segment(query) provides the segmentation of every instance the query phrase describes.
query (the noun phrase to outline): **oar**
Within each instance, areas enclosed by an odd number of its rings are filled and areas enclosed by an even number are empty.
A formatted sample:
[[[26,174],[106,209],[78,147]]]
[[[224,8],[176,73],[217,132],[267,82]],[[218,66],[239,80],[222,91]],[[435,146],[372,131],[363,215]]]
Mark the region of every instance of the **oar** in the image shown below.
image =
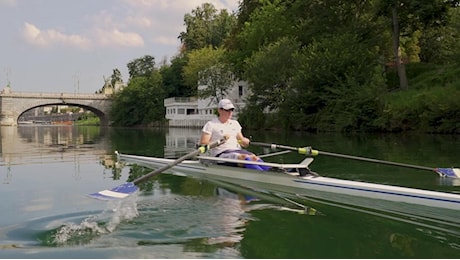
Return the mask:
[[[146,180],[171,168],[185,160],[193,157],[208,150],[218,146],[226,141],[222,139],[205,146],[201,146],[197,149],[158,169],[153,171],[134,180],[135,181],[125,183],[109,190],[105,190],[90,194],[88,196],[93,198],[102,200],[121,199],[127,197],[137,191],[139,189],[136,185]]]
[[[460,168],[432,168],[424,166],[414,165],[402,163],[381,160],[369,158],[348,155],[322,151],[315,150],[310,147],[294,147],[282,145],[265,143],[257,142],[250,142],[250,144],[258,146],[267,147],[274,149],[280,149],[297,151],[299,154],[303,154],[308,156],[312,156],[323,155],[342,158],[383,164],[391,165],[422,170],[433,171],[444,177],[456,178],[460,178]]]

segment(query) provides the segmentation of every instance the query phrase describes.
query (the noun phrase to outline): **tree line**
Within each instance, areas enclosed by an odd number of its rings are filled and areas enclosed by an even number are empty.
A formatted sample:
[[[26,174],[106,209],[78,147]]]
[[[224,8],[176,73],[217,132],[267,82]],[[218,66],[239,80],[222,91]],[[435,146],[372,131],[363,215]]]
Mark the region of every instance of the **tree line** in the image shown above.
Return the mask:
[[[246,128],[299,130],[303,131],[378,132],[418,131],[436,133],[460,133],[460,66],[460,1],[446,0],[378,0],[350,1],[292,0],[242,0],[236,13],[216,9],[212,4],[206,3],[184,15],[185,31],[178,36],[181,42],[180,52],[167,63],[163,61],[158,65],[152,55],[146,55],[128,62],[129,80],[127,86],[114,96],[112,116],[115,125],[132,126],[163,125],[165,113],[163,103],[164,98],[196,96],[203,98],[210,97],[218,100],[225,97],[232,81],[238,79],[247,81],[251,92],[245,107],[239,114],[239,120]],[[120,72],[115,68],[112,80],[120,78]],[[198,90],[199,83],[208,85],[206,89]]]

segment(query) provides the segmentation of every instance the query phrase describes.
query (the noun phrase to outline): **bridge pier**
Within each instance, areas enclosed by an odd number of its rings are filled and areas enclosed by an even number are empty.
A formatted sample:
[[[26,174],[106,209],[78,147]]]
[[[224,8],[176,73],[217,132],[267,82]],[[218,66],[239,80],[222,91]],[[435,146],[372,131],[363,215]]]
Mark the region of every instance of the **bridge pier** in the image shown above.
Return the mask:
[[[2,111],[0,114],[0,126],[16,126],[17,124],[18,119],[18,115],[15,116],[13,112],[9,111]]]

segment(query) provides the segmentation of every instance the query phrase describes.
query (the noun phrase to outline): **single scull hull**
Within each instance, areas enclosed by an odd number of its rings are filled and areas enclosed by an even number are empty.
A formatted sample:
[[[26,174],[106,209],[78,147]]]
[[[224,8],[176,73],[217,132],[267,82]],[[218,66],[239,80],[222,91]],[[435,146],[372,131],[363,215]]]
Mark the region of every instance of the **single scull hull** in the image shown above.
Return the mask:
[[[428,217],[439,216],[452,222],[460,222],[460,195],[451,193],[433,191],[403,187],[346,180],[311,175],[303,176],[293,176],[284,172],[259,171],[237,167],[224,166],[206,162],[202,160],[186,160],[170,169],[169,172],[204,179],[212,179],[240,185],[246,187],[277,193],[289,194],[306,198],[310,198],[370,208],[377,208],[381,210],[404,213],[409,212]],[[119,160],[137,164],[152,168],[160,167],[173,161],[169,159],[132,155],[118,154]],[[277,165],[282,168],[307,167],[311,160],[298,165],[290,165],[266,164],[273,166]],[[206,158],[204,155],[199,158]]]

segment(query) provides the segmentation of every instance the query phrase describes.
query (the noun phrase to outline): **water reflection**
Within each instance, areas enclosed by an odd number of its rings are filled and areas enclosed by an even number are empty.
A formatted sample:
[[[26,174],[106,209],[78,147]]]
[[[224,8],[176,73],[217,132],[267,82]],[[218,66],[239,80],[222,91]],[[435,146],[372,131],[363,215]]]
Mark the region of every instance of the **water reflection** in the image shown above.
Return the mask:
[[[15,165],[51,164],[70,163],[74,163],[74,179],[81,179],[80,172],[80,167],[81,163],[92,162],[95,157],[100,159],[100,163],[104,168],[104,175],[109,175],[108,178],[119,179],[120,175],[120,170],[116,168],[113,153],[110,147],[109,141],[106,137],[108,129],[97,127],[59,126],[45,126],[27,125],[15,127],[4,127],[0,128],[1,137],[0,142],[0,166],[7,166],[7,171],[3,181],[3,185],[12,182]]]
[[[106,138],[103,138],[105,133],[104,128],[94,127],[56,126],[21,126],[17,127],[4,127],[0,128],[1,133],[0,148],[0,152],[1,158],[0,165],[8,165],[38,163],[47,163],[55,161],[73,161],[84,158],[87,154],[100,155],[106,153],[109,146]]]
[[[439,178],[439,184],[445,186],[460,186],[460,178]],[[458,193],[460,193],[459,191]]]
[[[130,149],[138,149],[137,141],[155,143],[150,148],[147,144],[139,153],[168,153],[170,148],[175,151],[187,150],[197,142],[198,135],[179,129],[165,132],[145,131],[134,131],[130,140],[123,130],[115,129],[108,133],[101,129],[81,128],[66,126],[21,126],[17,128],[1,128],[1,168],[10,170],[4,179],[10,184],[0,190],[0,194],[4,200],[0,207],[2,214],[0,234],[4,248],[21,248],[20,252],[9,254],[0,252],[0,256],[20,256],[25,254],[29,257],[61,255],[59,249],[51,252],[46,248],[73,248],[70,257],[101,249],[105,258],[120,257],[119,255],[144,257],[161,256],[168,258],[198,257],[225,258],[242,257],[238,247],[243,237],[247,223],[253,219],[250,214],[249,199],[218,187],[213,184],[191,179],[168,175],[162,175],[146,184],[140,197],[130,197],[135,200],[135,206],[115,206],[83,197],[84,195],[127,180],[128,176],[136,173],[137,167],[119,167],[113,156],[113,150],[130,146]],[[124,254],[113,253],[113,248],[125,248]],[[7,210],[9,202],[16,204],[13,210]],[[138,252],[137,247],[143,247],[142,252]]]
[[[201,130],[197,129],[183,128],[169,128],[166,134],[166,143],[164,151],[164,158],[178,158],[186,154],[196,147],[199,142]]]
[[[0,165],[2,182],[0,186],[0,258],[269,258],[456,258],[460,250],[459,226],[417,220],[412,216],[402,217],[385,211],[382,203],[382,211],[362,211],[358,208],[348,208],[298,197],[292,204],[281,194],[270,194],[240,187],[166,174],[153,178],[149,185],[139,194],[129,212],[122,210],[128,208],[86,198],[85,194],[117,186],[127,181],[133,167],[118,168],[112,153],[116,150],[129,154],[177,158],[179,154],[189,152],[199,140],[200,129],[125,129],[58,126],[22,127],[1,128]],[[309,145],[329,151],[417,164],[448,166],[458,158],[451,156],[458,145],[458,138],[434,137],[405,137],[399,138],[367,136],[356,137],[329,135],[255,133],[256,140],[291,145]],[[313,166],[321,174],[353,179],[371,180],[439,189],[439,179],[435,175],[351,162],[330,158],[318,157]],[[295,152],[272,158],[278,162],[292,162],[300,160]],[[458,190],[458,186],[443,186],[442,189]],[[433,157],[433,147],[435,146],[439,159]]]

